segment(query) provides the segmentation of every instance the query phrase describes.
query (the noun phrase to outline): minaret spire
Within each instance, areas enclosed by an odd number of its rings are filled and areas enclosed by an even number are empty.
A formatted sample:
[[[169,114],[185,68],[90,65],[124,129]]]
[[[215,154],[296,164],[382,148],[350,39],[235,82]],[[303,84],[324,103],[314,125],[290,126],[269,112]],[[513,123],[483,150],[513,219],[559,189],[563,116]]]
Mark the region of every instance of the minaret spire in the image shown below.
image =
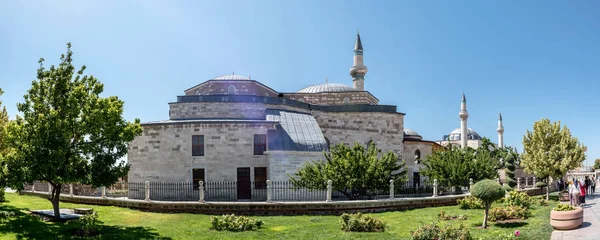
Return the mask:
[[[503,141],[503,137],[504,129],[502,121],[502,117],[501,113],[499,113],[498,126],[497,130],[498,134],[498,146],[499,148],[503,148],[504,146]]]
[[[366,66],[364,65],[363,58],[363,48],[359,32],[357,29],[357,34],[356,41],[354,49],[354,64],[350,70],[350,74],[353,78],[353,87],[360,91],[364,91],[364,77],[368,71]]]
[[[463,92],[461,104],[461,109],[459,113],[459,116],[461,120],[461,148],[463,148],[467,147],[468,129],[467,125],[468,113],[466,107],[466,98],[464,92]]]

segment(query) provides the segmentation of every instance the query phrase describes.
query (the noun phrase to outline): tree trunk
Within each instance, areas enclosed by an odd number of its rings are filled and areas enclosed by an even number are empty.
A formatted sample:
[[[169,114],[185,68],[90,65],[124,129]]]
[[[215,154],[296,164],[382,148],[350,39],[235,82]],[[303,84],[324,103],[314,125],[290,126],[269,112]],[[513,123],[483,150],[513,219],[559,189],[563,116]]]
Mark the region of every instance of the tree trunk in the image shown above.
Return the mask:
[[[486,204],[485,212],[484,216],[483,225],[482,223],[482,228],[486,228],[487,226],[487,222],[488,214],[490,206],[490,204]]]
[[[60,214],[59,202],[59,198],[61,190],[61,184],[57,184],[59,185],[52,185],[53,188],[50,201],[51,201],[52,205],[53,205],[54,217],[55,220],[58,221],[61,219]]]
[[[548,202],[549,198],[549,187],[551,186],[547,186],[546,189],[547,189],[546,194],[546,199]]]

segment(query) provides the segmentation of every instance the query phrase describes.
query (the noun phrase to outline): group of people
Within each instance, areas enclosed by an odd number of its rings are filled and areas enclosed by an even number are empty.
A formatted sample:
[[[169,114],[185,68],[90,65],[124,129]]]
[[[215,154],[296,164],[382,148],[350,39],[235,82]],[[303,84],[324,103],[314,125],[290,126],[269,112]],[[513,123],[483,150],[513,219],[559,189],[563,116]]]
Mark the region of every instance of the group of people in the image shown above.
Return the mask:
[[[599,180],[594,177],[590,178],[586,175],[585,179],[577,179],[573,178],[572,181],[569,181],[568,189],[570,197],[570,202],[572,206],[581,206],[585,204],[585,197],[594,194],[595,190],[596,184],[600,184]]]

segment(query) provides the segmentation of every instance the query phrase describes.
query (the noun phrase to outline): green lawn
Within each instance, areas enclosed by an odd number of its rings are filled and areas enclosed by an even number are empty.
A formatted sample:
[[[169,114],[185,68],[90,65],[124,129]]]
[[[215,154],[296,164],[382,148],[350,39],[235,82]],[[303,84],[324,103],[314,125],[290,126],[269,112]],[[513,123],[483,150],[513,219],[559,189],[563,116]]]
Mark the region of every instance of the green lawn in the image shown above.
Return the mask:
[[[522,234],[519,239],[549,239],[552,229],[549,223],[549,213],[551,208],[556,205],[557,201],[551,201],[550,206],[542,207],[535,204],[532,208],[532,217],[520,223],[502,224],[491,223],[491,227],[487,229],[478,229],[483,217],[483,210],[461,210],[456,206],[439,207],[371,214],[387,222],[388,228],[384,233],[347,233],[339,230],[339,216],[294,216],[256,217],[263,219],[265,223],[264,228],[256,231],[244,232],[221,232],[209,230],[209,215],[195,214],[172,214],[144,212],[125,208],[105,206],[94,206],[78,204],[61,203],[61,208],[89,207],[95,209],[103,223],[103,234],[98,239],[255,239],[406,239],[410,239],[410,230],[415,229],[421,221],[428,222],[436,220],[439,212],[443,210],[448,214],[465,215],[469,219],[461,221],[455,220],[446,222],[453,224],[462,223],[470,228],[471,233],[475,238],[488,239],[497,239],[500,234],[511,233],[518,229]],[[26,210],[43,209],[52,209],[49,201],[40,197],[22,196],[12,193],[6,193],[8,202],[0,204],[0,210],[18,212],[18,216],[9,220],[0,220],[0,239],[73,239],[69,225],[62,223],[50,223],[44,222],[22,212]]]

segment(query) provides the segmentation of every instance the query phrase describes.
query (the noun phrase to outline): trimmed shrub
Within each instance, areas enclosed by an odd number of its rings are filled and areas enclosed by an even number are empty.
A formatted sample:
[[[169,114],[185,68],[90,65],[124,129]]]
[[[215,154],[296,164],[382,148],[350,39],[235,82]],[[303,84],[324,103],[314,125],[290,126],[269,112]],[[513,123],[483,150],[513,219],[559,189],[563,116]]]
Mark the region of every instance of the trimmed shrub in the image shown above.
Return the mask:
[[[462,199],[458,199],[457,201],[459,209],[467,210],[468,209],[484,209],[485,207],[483,202],[479,199],[472,196],[468,196]]]
[[[421,240],[444,239],[471,240],[473,239],[470,234],[467,228],[460,224],[457,228],[450,225],[447,225],[443,227],[438,226],[434,221],[428,225],[422,223],[419,227],[411,232],[411,238],[414,240]]]
[[[351,214],[343,213],[340,218],[341,226],[341,230],[348,232],[381,232],[385,231],[385,227],[386,227],[384,222],[380,220],[367,215],[363,215],[360,213],[355,214]]]
[[[229,215],[223,215],[222,217],[218,217],[214,216],[210,217],[211,223],[211,229],[219,231],[227,230],[228,231],[248,231],[261,228],[263,224],[263,221],[259,219],[252,219],[242,216],[236,216],[233,214]]]
[[[504,205],[507,206],[518,206],[527,208],[530,207],[531,203],[531,197],[524,192],[516,191],[518,190],[514,190],[509,193],[509,195],[505,200]]]
[[[485,228],[487,227],[487,222],[489,209],[492,203],[497,200],[505,196],[505,191],[500,184],[492,180],[487,179],[478,182],[474,184],[471,190],[471,195],[482,200],[485,205],[485,212],[482,227]]]
[[[519,219],[523,220],[528,218],[530,215],[530,213],[527,208],[518,206],[509,206],[511,207],[499,208],[495,208],[491,210],[490,211],[489,217],[489,221],[496,222],[494,221],[499,221],[513,219]]]
[[[98,214],[94,212],[94,213],[86,215],[80,217],[78,221],[79,225],[79,234],[82,236],[93,236],[99,233],[100,229],[100,223],[101,223],[98,218]]]
[[[575,210],[575,208],[568,204],[559,204],[554,208],[552,209],[555,211],[568,211]]]

